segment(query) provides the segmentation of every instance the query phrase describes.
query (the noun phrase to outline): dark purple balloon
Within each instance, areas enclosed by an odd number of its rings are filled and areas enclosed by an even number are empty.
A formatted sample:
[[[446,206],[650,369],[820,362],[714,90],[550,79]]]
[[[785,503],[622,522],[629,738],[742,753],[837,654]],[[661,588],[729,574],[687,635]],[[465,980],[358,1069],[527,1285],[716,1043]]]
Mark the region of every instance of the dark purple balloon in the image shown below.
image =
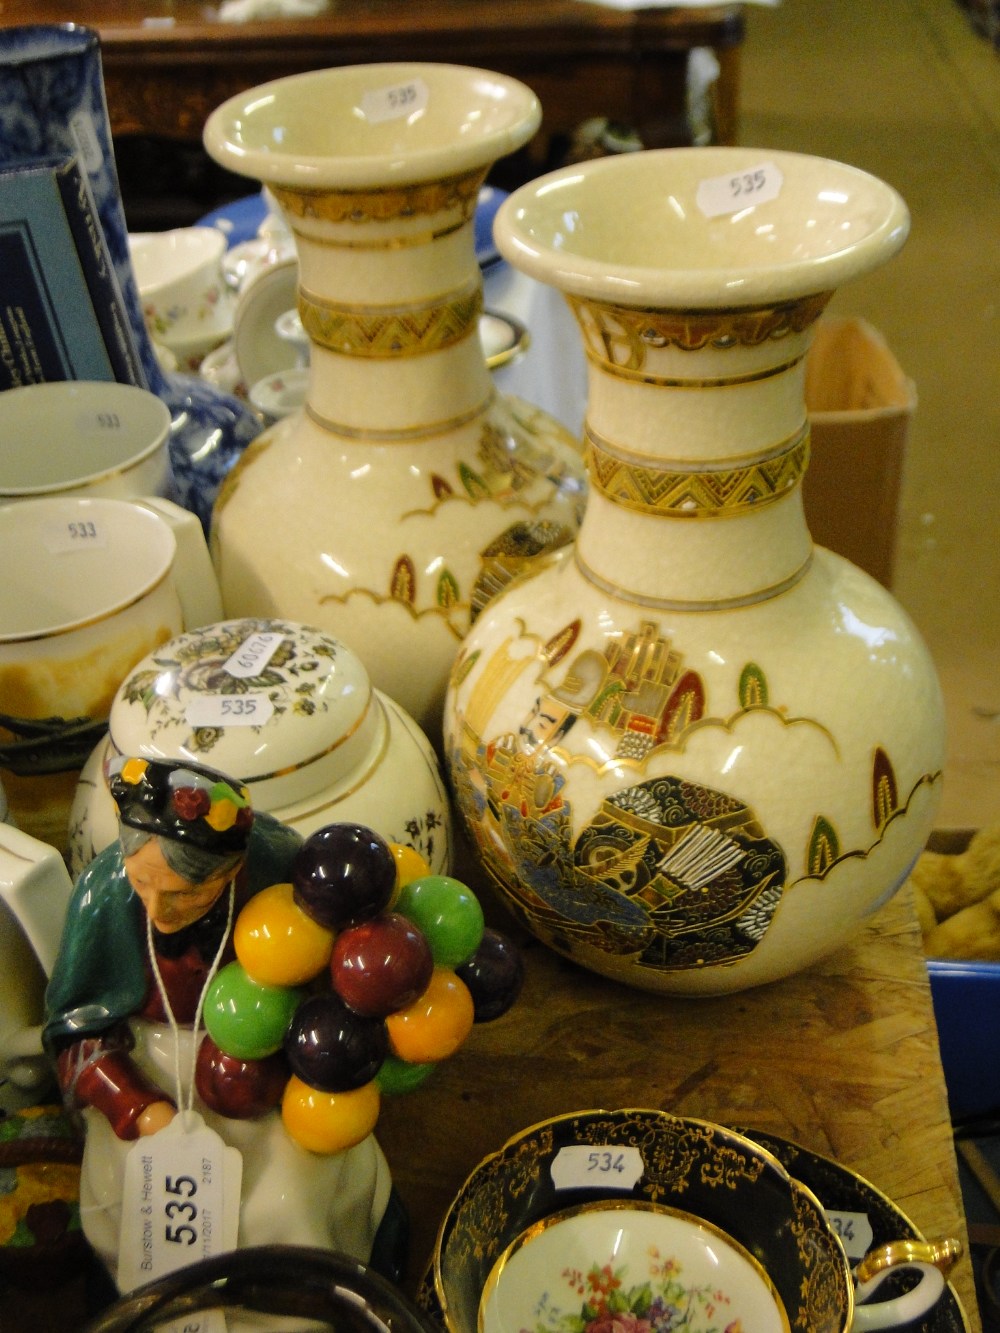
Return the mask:
[[[354,823],[334,823],[317,830],[307,838],[296,854],[292,869],[293,897],[298,906],[314,920],[328,929],[336,930],[353,922],[371,919],[387,906],[396,887],[396,863],[388,843],[372,829]]]
[[[488,927],[484,932],[480,946],[468,961],[455,969],[456,973],[468,988],[473,999],[475,1023],[486,1022],[498,1018],[510,1009],[520,993],[524,978],[524,959],[519,947],[499,931]]]
[[[332,993],[313,996],[300,1005],[289,1027],[285,1040],[285,1053],[293,1073],[310,1086],[325,1092],[349,1091],[372,1081],[389,1053],[388,1035],[383,1021],[359,1015],[348,1008],[338,996]]]

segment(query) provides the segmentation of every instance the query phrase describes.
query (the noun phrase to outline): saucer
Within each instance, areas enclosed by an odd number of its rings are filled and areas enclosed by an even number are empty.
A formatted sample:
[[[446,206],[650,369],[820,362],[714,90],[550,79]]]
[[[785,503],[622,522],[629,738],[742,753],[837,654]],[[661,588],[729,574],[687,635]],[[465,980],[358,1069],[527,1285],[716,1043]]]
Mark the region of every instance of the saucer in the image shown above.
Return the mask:
[[[901,1209],[867,1180],[834,1160],[815,1153],[789,1140],[754,1129],[740,1128],[738,1132],[762,1146],[778,1158],[787,1171],[816,1195],[826,1211],[842,1217],[841,1227],[855,1225],[865,1216],[873,1234],[869,1249],[893,1240],[923,1238],[921,1233]],[[970,1333],[970,1327],[957,1293],[949,1283],[936,1307],[915,1328],[915,1333]]]
[[[266,424],[271,424],[304,407],[309,373],[308,367],[293,367],[264,377],[249,388],[248,396],[251,403],[263,418]]]
[[[274,324],[280,316],[297,305],[298,257],[290,257],[266,267],[253,275],[239,296],[234,322],[234,343],[236,359],[244,382],[251,387],[270,374],[295,367],[297,359],[297,347],[279,334]]]
[[[530,335],[524,326],[513,318],[487,309],[479,318],[479,332],[481,343],[488,367],[493,371],[508,364],[527,350],[530,344]]]

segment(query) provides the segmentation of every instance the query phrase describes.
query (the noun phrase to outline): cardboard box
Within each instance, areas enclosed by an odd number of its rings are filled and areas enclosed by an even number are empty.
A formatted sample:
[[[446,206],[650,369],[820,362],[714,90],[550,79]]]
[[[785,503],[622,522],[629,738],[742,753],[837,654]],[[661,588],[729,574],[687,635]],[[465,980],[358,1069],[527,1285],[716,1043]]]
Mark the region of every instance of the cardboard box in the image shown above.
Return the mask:
[[[805,393],[811,428],[811,459],[803,485],[804,510],[815,542],[848,558],[889,588],[893,577],[901,484],[909,424],[916,406],[916,390],[879,333],[862,319],[826,317],[820,320],[806,363]]]

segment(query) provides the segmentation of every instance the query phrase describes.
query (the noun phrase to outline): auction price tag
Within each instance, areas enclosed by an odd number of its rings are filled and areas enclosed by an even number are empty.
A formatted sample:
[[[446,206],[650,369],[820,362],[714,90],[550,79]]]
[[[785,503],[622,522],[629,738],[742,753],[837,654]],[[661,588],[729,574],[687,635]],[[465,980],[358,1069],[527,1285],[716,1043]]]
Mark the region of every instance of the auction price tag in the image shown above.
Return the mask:
[[[178,1113],[169,1125],[153,1135],[138,1139],[126,1157],[122,1202],[117,1281],[123,1293],[200,1260],[234,1250],[237,1244],[242,1161],[238,1150],[227,1146],[196,1112]],[[196,1327],[203,1333],[225,1328],[224,1316],[214,1311],[211,1316],[199,1315]],[[189,1328],[187,1317],[164,1328]]]
[[[107,534],[101,523],[95,520],[79,519],[79,520],[47,524],[43,530],[43,542],[49,553],[60,554],[100,548],[107,546]]]
[[[271,658],[285,637],[282,633],[266,632],[259,632],[250,635],[230,657],[225,663],[223,669],[231,676],[238,678],[247,678],[257,675],[266,668]]]
[[[242,694],[208,696],[191,699],[185,710],[185,721],[193,728],[243,726],[259,726],[268,722],[274,712],[274,706],[266,691],[252,691]]]
[[[863,1258],[871,1248],[874,1237],[867,1213],[845,1212],[834,1210],[825,1210],[827,1219],[841,1241],[849,1260],[853,1263]]]
[[[644,1165],[640,1150],[635,1147],[624,1147],[620,1145],[569,1145],[559,1150],[550,1167],[553,1184],[557,1190],[595,1186],[630,1192],[644,1173]]]
[[[407,82],[368,92],[363,95],[361,101],[361,110],[366,120],[371,124],[375,124],[410,115],[415,112],[424,110],[428,104],[429,92],[426,83],[417,77]]]
[[[698,207],[707,218],[736,213],[747,207],[775,200],[780,193],[783,183],[783,174],[773,163],[764,162],[755,167],[745,170],[702,180],[697,188],[696,200]]]

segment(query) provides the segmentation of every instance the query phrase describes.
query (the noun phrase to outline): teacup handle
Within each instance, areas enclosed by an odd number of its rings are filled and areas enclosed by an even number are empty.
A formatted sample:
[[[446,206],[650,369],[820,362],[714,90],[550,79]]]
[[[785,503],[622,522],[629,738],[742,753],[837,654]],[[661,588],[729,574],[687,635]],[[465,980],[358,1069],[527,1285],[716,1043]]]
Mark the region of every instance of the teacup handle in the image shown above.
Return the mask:
[[[169,524],[174,534],[177,546],[174,570],[176,587],[182,610],[185,630],[191,630],[220,621],[224,617],[221,593],[200,520],[191,512],[167,499],[148,496],[136,501],[139,506],[153,512]]]
[[[947,1275],[963,1253],[962,1243],[954,1238],[938,1242],[902,1241],[892,1242],[868,1253],[855,1270],[856,1282],[854,1316],[851,1333],[899,1327],[919,1319],[933,1307],[942,1295]],[[921,1276],[920,1281],[909,1291],[890,1300],[865,1304],[892,1272],[917,1271]]]

